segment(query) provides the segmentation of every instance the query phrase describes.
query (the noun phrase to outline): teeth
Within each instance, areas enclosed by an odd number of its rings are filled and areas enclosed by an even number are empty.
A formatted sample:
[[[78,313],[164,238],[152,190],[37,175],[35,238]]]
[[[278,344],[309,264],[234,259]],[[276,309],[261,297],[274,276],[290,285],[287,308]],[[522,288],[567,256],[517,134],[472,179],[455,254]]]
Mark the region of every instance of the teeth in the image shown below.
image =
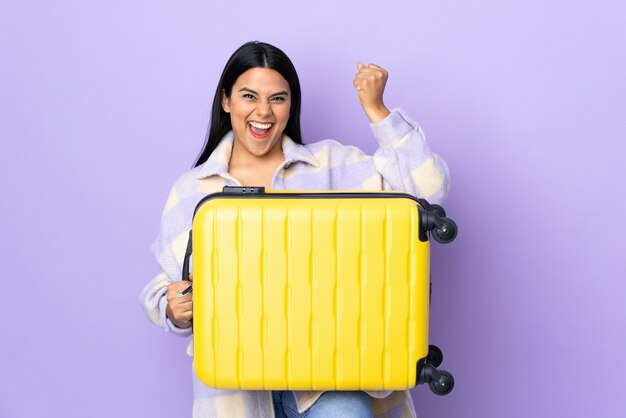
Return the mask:
[[[270,123],[266,123],[266,124],[254,122],[250,122],[250,125],[258,129],[268,129],[272,127],[272,124]]]

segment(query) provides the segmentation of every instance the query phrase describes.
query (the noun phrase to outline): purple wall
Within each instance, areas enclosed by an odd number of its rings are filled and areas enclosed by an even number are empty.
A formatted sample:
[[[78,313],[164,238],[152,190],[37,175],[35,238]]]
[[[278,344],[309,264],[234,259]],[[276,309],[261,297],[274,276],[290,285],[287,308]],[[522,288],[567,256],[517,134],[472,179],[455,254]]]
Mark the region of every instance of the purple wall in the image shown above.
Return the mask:
[[[623,416],[626,404],[622,391],[626,364],[626,313],[623,253],[625,195],[624,136],[626,129],[626,6],[621,1],[412,1],[308,2],[285,1],[215,6],[215,2],[115,1],[102,2],[61,0],[56,2],[3,1],[0,7],[1,268],[3,330],[0,334],[0,416],[14,418],[49,417],[188,417],[191,403],[191,359],[184,354],[186,341],[166,334],[150,324],[138,305],[139,290],[158,270],[148,247],[157,234],[159,215],[173,180],[189,167],[200,148],[217,79],[228,56],[242,42],[256,38],[277,44],[289,54],[299,71],[303,88],[303,120],[305,139],[336,138],[372,151],[375,147],[351,83],[357,60],[379,63],[391,72],[385,101],[390,106],[401,106],[422,123],[432,147],[446,159],[452,171],[452,191],[445,207],[461,228],[456,243],[434,248],[433,265],[432,341],[445,349],[444,367],[455,373],[457,387],[451,395],[440,399],[423,386],[413,391],[420,417],[436,417]]]

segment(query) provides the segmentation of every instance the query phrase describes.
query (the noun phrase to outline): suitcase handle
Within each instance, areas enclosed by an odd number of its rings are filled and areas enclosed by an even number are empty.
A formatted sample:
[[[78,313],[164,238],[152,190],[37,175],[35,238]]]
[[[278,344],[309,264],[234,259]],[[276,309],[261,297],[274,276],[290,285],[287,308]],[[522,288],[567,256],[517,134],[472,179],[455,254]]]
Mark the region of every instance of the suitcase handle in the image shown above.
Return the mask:
[[[189,280],[189,267],[190,259],[192,252],[192,230],[189,231],[189,236],[186,250],[184,258],[182,274],[182,280]]]

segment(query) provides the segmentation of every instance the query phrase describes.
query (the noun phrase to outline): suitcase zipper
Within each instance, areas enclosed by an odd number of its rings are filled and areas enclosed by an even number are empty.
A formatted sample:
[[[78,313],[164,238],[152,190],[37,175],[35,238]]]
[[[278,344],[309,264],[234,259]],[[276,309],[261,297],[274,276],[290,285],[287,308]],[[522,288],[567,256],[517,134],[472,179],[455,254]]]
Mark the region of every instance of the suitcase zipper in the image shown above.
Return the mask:
[[[370,197],[383,198],[404,198],[413,200],[417,204],[419,216],[419,229],[418,234],[419,240],[423,242],[428,241],[427,231],[433,231],[435,240],[441,243],[449,243],[455,239],[457,232],[457,227],[453,220],[445,217],[445,211],[442,216],[438,216],[439,209],[444,210],[436,204],[431,206],[427,200],[402,192],[351,192],[347,191],[333,192],[277,192],[265,193],[265,187],[257,186],[224,186],[223,191],[210,194],[201,199],[194,210],[192,221],[199,208],[209,200],[217,198],[295,198],[366,198]]]
[[[264,187],[224,186],[223,191],[210,194],[201,199],[196,206],[194,213],[194,217],[198,210],[206,201],[217,198],[245,198],[249,197],[258,198],[365,198],[369,197],[394,198],[407,198],[413,200],[422,208],[427,208],[428,203],[423,199],[419,199],[409,194],[400,192],[389,193],[383,192],[276,192],[266,193]]]

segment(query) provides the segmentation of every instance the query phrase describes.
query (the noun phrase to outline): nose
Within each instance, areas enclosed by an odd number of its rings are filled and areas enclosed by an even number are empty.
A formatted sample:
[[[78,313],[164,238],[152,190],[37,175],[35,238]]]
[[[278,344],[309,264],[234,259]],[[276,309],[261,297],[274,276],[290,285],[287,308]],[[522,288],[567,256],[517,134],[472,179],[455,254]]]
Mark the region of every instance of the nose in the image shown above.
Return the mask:
[[[272,115],[272,111],[270,103],[265,101],[261,100],[257,102],[256,113],[258,116],[263,117],[271,116]]]

